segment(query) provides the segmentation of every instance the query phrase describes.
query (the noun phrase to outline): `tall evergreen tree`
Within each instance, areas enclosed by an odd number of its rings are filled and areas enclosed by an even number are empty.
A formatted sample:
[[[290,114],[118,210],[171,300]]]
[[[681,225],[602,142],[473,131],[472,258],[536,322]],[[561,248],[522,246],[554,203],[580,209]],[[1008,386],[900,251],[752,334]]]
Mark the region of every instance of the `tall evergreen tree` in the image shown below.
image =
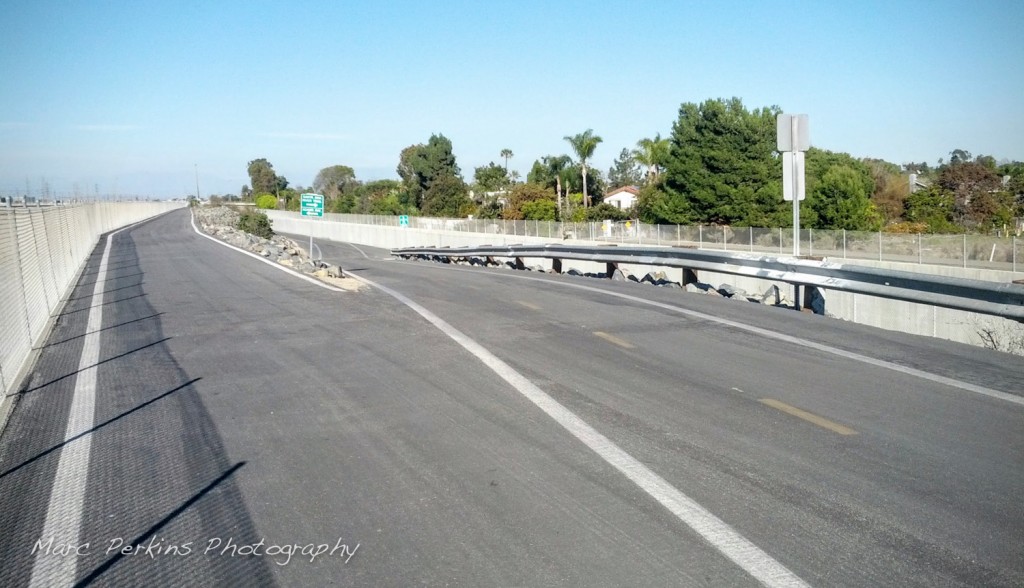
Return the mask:
[[[608,173],[608,182],[609,188],[613,189],[625,186],[641,185],[641,171],[633,153],[628,149],[623,148],[618,157],[613,163]]]

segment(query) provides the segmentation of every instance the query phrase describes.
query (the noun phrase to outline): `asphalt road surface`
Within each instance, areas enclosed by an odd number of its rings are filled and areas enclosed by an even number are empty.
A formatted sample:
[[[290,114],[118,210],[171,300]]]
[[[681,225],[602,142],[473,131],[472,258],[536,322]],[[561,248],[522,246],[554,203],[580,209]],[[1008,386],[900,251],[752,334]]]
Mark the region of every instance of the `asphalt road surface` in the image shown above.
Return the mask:
[[[43,350],[0,439],[0,585],[489,586],[733,586],[754,585],[871,586],[1024,586],[1024,361],[1020,357],[783,310],[631,283],[396,260],[380,249],[320,241],[326,259],[380,286],[353,292],[330,291],[193,233],[188,211],[176,211],[101,240]]]

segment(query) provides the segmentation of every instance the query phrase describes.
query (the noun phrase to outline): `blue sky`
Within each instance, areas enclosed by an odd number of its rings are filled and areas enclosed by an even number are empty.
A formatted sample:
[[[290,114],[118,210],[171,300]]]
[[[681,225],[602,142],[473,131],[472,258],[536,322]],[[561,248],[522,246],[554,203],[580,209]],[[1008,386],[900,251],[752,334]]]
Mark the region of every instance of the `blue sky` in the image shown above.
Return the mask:
[[[400,149],[440,132],[452,140],[457,161],[468,181],[474,167],[496,161],[505,147],[515,152],[509,166],[524,175],[537,157],[570,152],[563,137],[591,128],[604,139],[592,163],[605,171],[622,149],[656,133],[669,134],[681,103],[738,95],[749,109],[773,105],[809,115],[812,145],[895,162],[934,161],[957,148],[1002,159],[1024,160],[1024,1],[681,2],[374,2],[86,1],[2,0],[0,47],[0,193],[38,191],[45,183],[54,192],[141,194],[165,198],[194,193],[197,167],[201,193],[236,193],[247,181],[246,162],[264,156],[293,184],[310,185],[318,169],[335,164],[351,165],[361,180],[394,177]]]

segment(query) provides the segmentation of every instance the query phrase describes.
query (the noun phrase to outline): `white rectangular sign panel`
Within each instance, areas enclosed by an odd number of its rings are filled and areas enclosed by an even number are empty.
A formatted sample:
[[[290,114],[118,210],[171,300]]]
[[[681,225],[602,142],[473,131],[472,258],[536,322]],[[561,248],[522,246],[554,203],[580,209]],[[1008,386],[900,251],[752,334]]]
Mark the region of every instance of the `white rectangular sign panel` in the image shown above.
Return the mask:
[[[809,119],[807,114],[779,114],[777,117],[777,148],[779,152],[794,151],[805,151],[810,147],[809,132]],[[794,121],[796,126],[795,131],[795,146],[794,143]]]
[[[784,200],[789,201],[793,201],[794,189],[797,196],[797,200],[801,201],[805,199],[805,154],[799,151],[797,152],[786,151],[782,153],[783,171],[783,192]]]

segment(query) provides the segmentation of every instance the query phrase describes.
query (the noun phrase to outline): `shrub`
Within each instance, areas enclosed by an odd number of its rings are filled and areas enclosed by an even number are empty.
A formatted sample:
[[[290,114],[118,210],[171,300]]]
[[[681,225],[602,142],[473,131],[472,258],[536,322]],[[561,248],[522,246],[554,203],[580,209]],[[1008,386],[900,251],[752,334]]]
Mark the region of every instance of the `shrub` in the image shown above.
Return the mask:
[[[928,232],[928,224],[923,222],[901,222],[888,225],[883,230],[888,233],[907,234],[918,234]]]
[[[241,214],[236,229],[267,239],[271,239],[274,235],[269,218],[264,213],[260,212],[245,211]]]
[[[270,194],[262,194],[256,198],[255,204],[257,208],[262,209],[276,209],[278,203],[277,199],[274,195]]]

